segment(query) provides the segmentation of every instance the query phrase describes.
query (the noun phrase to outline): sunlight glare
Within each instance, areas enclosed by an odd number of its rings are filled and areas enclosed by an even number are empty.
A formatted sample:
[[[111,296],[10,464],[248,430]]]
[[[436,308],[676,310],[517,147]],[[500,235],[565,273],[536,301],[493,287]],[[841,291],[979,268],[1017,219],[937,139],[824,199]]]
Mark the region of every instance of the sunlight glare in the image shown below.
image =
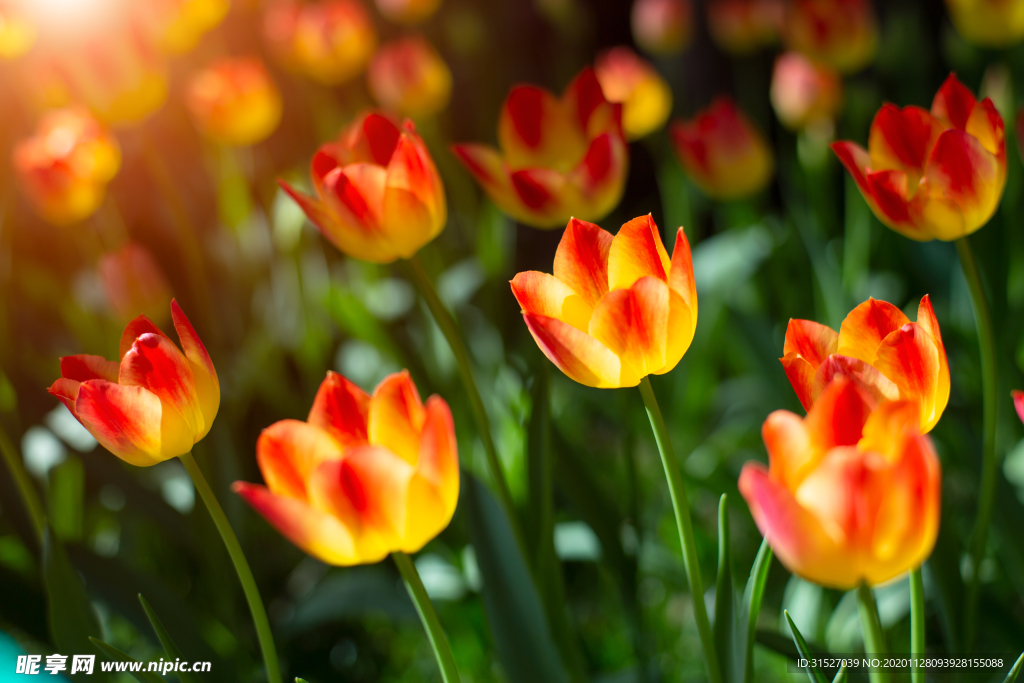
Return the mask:
[[[110,14],[114,4],[114,0],[23,0],[22,4],[26,12],[31,14],[44,30],[48,27],[67,29],[80,30],[101,20]]]

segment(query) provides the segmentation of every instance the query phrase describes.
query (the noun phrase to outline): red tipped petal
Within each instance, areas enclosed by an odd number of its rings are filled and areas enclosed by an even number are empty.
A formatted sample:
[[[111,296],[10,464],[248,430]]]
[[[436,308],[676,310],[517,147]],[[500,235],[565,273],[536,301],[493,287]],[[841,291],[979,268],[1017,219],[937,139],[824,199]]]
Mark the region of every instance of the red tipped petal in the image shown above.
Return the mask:
[[[80,355],[62,357],[60,361],[62,378],[79,382],[95,379],[103,379],[108,381],[117,382],[119,371],[119,363],[107,360],[100,356]]]
[[[408,372],[404,371],[387,376],[375,389],[369,405],[368,428],[369,440],[371,444],[386,448],[414,467],[418,461],[420,437],[426,415],[424,406]]]
[[[785,336],[784,355],[797,354],[816,368],[830,355],[837,352],[839,335],[829,327],[809,320],[790,319]]]
[[[342,458],[342,446],[325,431],[316,426],[295,420],[282,420],[263,430],[257,442],[257,461],[264,479],[272,492],[296,498],[307,499],[307,480],[322,462]]]
[[[887,302],[869,298],[869,300],[859,305],[849,313],[842,323],[839,335],[837,353],[862,360],[869,364],[874,362],[878,347],[884,338],[910,321],[897,307]]]
[[[137,338],[148,333],[156,334],[170,340],[155,324],[144,315],[140,315],[129,323],[126,327],[121,338],[119,356],[122,360],[132,347]]]
[[[619,358],[600,341],[568,324],[557,319],[524,313],[524,320],[542,352],[569,378],[587,386],[605,388],[637,385],[642,378],[630,368],[624,368]]]
[[[368,440],[367,425],[370,401],[369,395],[356,385],[341,375],[329,370],[327,376],[320,386],[307,419],[308,423],[330,434],[340,445],[343,450],[352,446],[365,444]]]
[[[1024,422],[1024,392],[1017,390],[1013,390],[1011,394],[1015,409],[1019,418]]]
[[[933,116],[947,120],[957,129],[962,131],[966,129],[967,122],[976,104],[976,100],[972,92],[957,79],[954,73],[951,73],[944,82],[935,96],[932,103],[931,112]]]
[[[651,215],[635,218],[623,225],[613,240],[609,253],[608,264],[608,276],[609,288],[613,290],[629,288],[639,279],[648,276],[652,276],[664,282],[668,282],[668,275],[671,269],[671,263],[663,245],[659,231]]]
[[[695,325],[698,312],[698,301],[690,245],[683,228],[679,227],[677,231],[675,244],[672,256],[668,281],[669,287],[680,296],[688,307]]]
[[[613,236],[595,224],[573,218],[569,221],[556,252],[553,269],[554,277],[567,285],[591,307],[595,306],[608,291],[608,262]]]
[[[650,276],[645,276],[636,281],[629,289],[615,289],[604,297],[595,310],[590,322],[589,333],[620,358],[624,365],[630,368],[640,377],[657,372],[665,367],[669,310],[669,288],[663,280]]]

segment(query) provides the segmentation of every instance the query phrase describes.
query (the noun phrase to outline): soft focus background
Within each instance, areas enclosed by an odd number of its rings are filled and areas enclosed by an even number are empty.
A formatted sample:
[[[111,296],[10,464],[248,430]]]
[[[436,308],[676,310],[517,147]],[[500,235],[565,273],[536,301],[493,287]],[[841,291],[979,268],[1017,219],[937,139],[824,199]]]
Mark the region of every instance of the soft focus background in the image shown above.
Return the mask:
[[[429,646],[391,563],[348,569],[330,568],[302,555],[229,491],[232,480],[260,481],[253,450],[261,429],[282,418],[304,418],[327,368],[339,371],[369,391],[387,373],[407,366],[423,394],[440,393],[453,407],[463,469],[487,485],[487,467],[451,353],[400,265],[377,266],[346,258],[326,242],[276,186],[279,176],[306,187],[312,152],[373,101],[362,76],[333,88],[284,69],[266,45],[264,5],[242,0],[188,52],[155,57],[170,89],[165,103],[140,121],[114,125],[123,163],[96,215],[67,227],[43,222],[19,193],[10,159],[13,146],[32,132],[48,96],[32,55],[47,50],[73,55],[74,40],[44,40],[50,20],[74,37],[96,29],[68,6],[41,20],[39,41],[26,57],[0,62],[0,419],[45,499],[48,515],[102,616],[107,641],[141,660],[163,655],[135,596],[144,593],[188,659],[213,661],[212,681],[259,681],[263,676],[249,613],[219,537],[177,460],[143,470],[126,465],[98,447],[45,389],[59,375],[58,356],[83,352],[115,357],[123,324],[104,289],[97,260],[129,238],[148,248],[209,349],[221,379],[224,400],[212,431],[195,451],[239,533],[270,613],[286,673],[316,682],[439,681]],[[689,118],[720,94],[730,94],[770,140],[777,156],[775,182],[751,200],[713,203],[684,177],[663,131],[630,145],[630,174],[622,203],[601,225],[612,232],[633,216],[651,213],[667,238],[682,224],[692,242],[701,313],[694,343],[676,371],[653,379],[690,491],[704,576],[713,600],[719,496],[728,494],[733,570],[742,584],[761,540],[735,485],[744,461],[765,458],[759,426],[774,409],[802,410],[778,362],[789,317],[810,318],[837,328],[849,309],[869,296],[891,301],[914,319],[921,295],[931,294],[949,356],[953,384],[949,406],[933,435],[944,469],[942,534],[926,570],[929,647],[936,652],[961,652],[956,640],[965,577],[978,570],[983,580],[978,652],[1016,652],[1024,641],[1024,431],[1008,407],[1009,389],[1024,386],[1024,242],[1021,163],[1011,128],[1018,92],[1024,95],[1024,46],[997,51],[973,47],[957,34],[939,0],[876,3],[881,38],[874,64],[846,80],[846,97],[833,136],[865,143],[871,118],[883,101],[924,106],[951,70],[976,93],[992,96],[1007,121],[1009,177],[1001,209],[973,239],[993,302],[1000,356],[999,452],[1005,454],[991,539],[980,568],[962,557],[977,508],[981,409],[979,356],[968,291],[951,243],[913,243],[880,225],[827,147],[831,131],[793,134],[777,122],[768,97],[775,47],[732,58],[709,39],[703,3],[696,3],[691,44],[679,55],[651,59],[673,88],[675,117]],[[594,390],[577,385],[552,368],[531,341],[507,282],[520,270],[549,271],[561,232],[516,225],[489,202],[447,149],[451,141],[494,141],[498,111],[510,85],[528,81],[558,92],[603,49],[633,42],[626,0],[444,0],[439,12],[414,29],[391,23],[366,3],[381,40],[421,31],[441,54],[454,75],[451,102],[442,113],[416,120],[446,183],[450,217],[446,230],[420,253],[467,337],[500,453],[531,547],[542,547],[544,474],[553,477],[553,539],[565,584],[540,589],[554,620],[566,605],[571,636],[548,650],[535,645],[549,618],[516,597],[528,571],[507,557],[512,540],[486,499],[462,500],[451,527],[415,558],[466,681],[523,681],[544,657],[560,658],[574,679],[613,682],[702,680],[704,669],[664,476],[642,404],[634,390]],[[226,55],[261,55],[282,95],[283,119],[269,139],[249,147],[219,147],[198,135],[183,101],[191,74]],[[795,579],[775,563],[762,613],[757,681],[787,681],[785,653],[793,648],[780,613],[788,608],[806,638],[835,652],[862,648],[854,598]],[[0,646],[50,652],[38,547],[16,489],[6,472],[0,478]],[[908,586],[899,580],[879,590],[880,611],[893,651],[909,650]],[[550,413],[550,450],[538,436]],[[499,573],[482,592],[482,570]]]

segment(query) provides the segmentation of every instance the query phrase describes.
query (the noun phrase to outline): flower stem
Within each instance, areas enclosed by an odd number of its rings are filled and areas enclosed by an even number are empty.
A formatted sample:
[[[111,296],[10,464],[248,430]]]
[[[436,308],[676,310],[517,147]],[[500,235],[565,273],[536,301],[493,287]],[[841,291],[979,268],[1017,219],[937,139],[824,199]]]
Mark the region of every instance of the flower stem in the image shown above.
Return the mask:
[[[684,564],[691,591],[696,622],[705,657],[711,683],[722,683],[722,676],[704,600],[704,591],[688,502],[681,474],[670,442],[667,428],[648,377],[641,379],[639,387],[655,437],[664,468],[681,542]]]
[[[857,590],[858,608],[865,647],[865,653],[869,658],[884,655],[887,651],[873,591],[870,587],[862,583]],[[876,670],[869,670],[869,678],[872,683],[889,683],[889,673],[881,667]]]
[[[925,627],[924,590],[922,572],[920,566],[910,572],[911,626],[911,654],[913,660],[919,660],[925,656]],[[925,670],[915,662],[911,672],[912,683],[925,683]]]
[[[41,541],[45,531],[46,524],[44,511],[41,501],[28,473],[25,468],[20,455],[2,425],[0,425],[0,451],[20,493],[37,537]]]
[[[978,267],[967,237],[956,240],[958,255],[971,295],[980,348],[983,396],[983,444],[981,478],[977,516],[971,538],[970,554],[972,571],[966,593],[965,624],[963,645],[968,653],[972,648],[977,622],[977,604],[980,585],[980,566],[985,554],[988,533],[992,518],[995,499],[997,464],[995,445],[998,397],[995,341],[991,316]]]
[[[409,595],[413,602],[426,632],[434,653],[444,683],[456,683],[460,681],[453,655],[436,613],[416,568],[409,556],[402,552],[398,551],[391,554],[401,574]]]
[[[498,489],[498,493],[517,538],[522,546],[522,538],[513,500],[500,463],[491,433],[489,419],[474,376],[469,356],[454,318],[440,298],[418,255],[414,255],[407,260],[416,285],[445,337],[455,357],[461,378],[465,387],[484,448],[491,473]]]
[[[282,679],[280,667],[268,618],[253,575],[237,538],[224,512],[191,452],[179,456],[206,506],[223,540],[243,588],[254,622],[268,677],[269,683],[281,683]]]

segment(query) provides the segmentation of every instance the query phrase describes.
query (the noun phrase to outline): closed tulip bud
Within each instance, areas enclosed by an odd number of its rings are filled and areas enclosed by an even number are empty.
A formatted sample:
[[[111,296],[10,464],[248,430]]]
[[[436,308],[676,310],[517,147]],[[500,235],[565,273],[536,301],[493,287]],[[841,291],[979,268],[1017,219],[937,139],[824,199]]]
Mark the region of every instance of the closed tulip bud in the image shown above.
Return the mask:
[[[22,12],[15,7],[13,2],[7,1],[0,1],[0,59],[13,60],[27,53],[35,43],[37,35],[35,27]]]
[[[383,379],[370,396],[337,373],[329,372],[318,393],[306,422],[285,419],[264,430],[257,443],[257,461],[267,486],[236,482],[233,489],[287,538],[309,555],[331,565],[346,566],[378,562],[391,552],[416,552],[448,526],[456,507],[460,485],[457,447],[451,414],[447,404],[439,396],[431,396],[424,405],[406,370]]]
[[[140,244],[129,242],[116,251],[104,255],[99,261],[99,274],[108,303],[115,315],[126,322],[140,315],[162,323],[167,317],[168,305],[172,298],[171,289],[166,277],[150,251]]]
[[[433,15],[439,8],[442,0],[376,0],[377,7],[386,18],[395,22],[407,24],[419,23]]]
[[[49,222],[59,225],[73,224],[90,216],[102,205],[108,182],[116,175],[121,163],[120,149],[115,139],[85,109],[69,108],[50,112],[43,117],[33,135],[16,146],[13,152],[13,164],[22,190],[38,213]]]
[[[369,89],[379,104],[385,109],[404,116],[420,117],[433,115],[443,110],[450,102],[452,87],[452,74],[446,63],[429,42],[421,36],[410,36],[387,43],[381,47],[371,61],[368,72]]]
[[[793,0],[789,5],[785,19],[784,36],[787,47],[791,50],[800,52],[813,60],[827,65],[845,74],[858,71],[872,62],[876,55],[878,40],[878,28],[870,0]]]
[[[842,81],[838,73],[825,66],[817,65],[798,53],[786,53],[776,58],[771,85],[770,96],[773,107],[780,122],[791,130],[801,130],[812,124],[825,121],[833,121],[842,103]]]
[[[693,33],[694,12],[691,0],[634,0],[631,15],[632,31],[634,39],[640,48],[652,54],[667,55],[679,53],[689,44]]]
[[[786,335],[782,364],[804,408],[809,410],[835,376],[850,376],[858,379],[866,390],[878,400],[884,399],[913,401],[920,409],[920,432],[927,433],[935,426],[947,405],[950,391],[949,367],[937,319],[927,295],[920,302],[917,322],[911,322],[898,308],[886,302],[870,299],[853,309],[843,322],[838,334],[829,327],[807,320],[790,320]]]
[[[316,196],[307,196],[281,180],[281,185],[299,205],[324,236],[343,252],[355,258],[377,263],[389,263],[401,258],[409,258],[441,232],[447,220],[444,187],[430,154],[411,121],[406,121],[400,129],[390,118],[380,113],[372,112],[362,116],[344,130],[337,141],[323,145],[313,158],[311,174]]]
[[[330,0],[309,4],[299,4],[289,0],[273,6],[266,14],[264,25],[267,38],[278,57],[286,66],[326,85],[336,85],[350,81],[364,72],[377,46],[378,40],[377,33],[369,14],[361,2],[354,0]]]
[[[946,4],[951,20],[957,31],[968,42],[982,47],[1003,48],[1017,44],[1024,39],[1024,3],[1017,0],[946,0]]]
[[[677,229],[674,252],[670,261],[652,216],[643,216],[626,223],[614,237],[593,223],[570,219],[555,255],[553,275],[532,271],[517,274],[510,284],[532,336],[544,354],[568,377],[587,386],[606,388],[637,386],[646,375],[667,373],[677,365],[692,341],[697,320],[698,305],[689,244],[682,228]]]
[[[503,106],[498,129],[499,151],[489,146],[477,144],[456,144],[451,149],[489,196],[505,213],[526,224],[542,228],[558,228],[574,216],[584,220],[599,220],[612,211],[622,198],[628,167],[628,150],[621,126],[621,105],[608,102],[593,70],[586,68],[574,79],[560,99],[543,89],[533,86],[516,86],[510,93]]]
[[[771,150],[763,136],[729,98],[722,97],[716,100],[692,120],[673,123],[670,129],[672,141],[678,158],[683,168],[698,187],[709,196],[716,199],[734,199],[753,195],[766,187],[774,174],[774,158]]]
[[[61,358],[61,377],[49,389],[49,393],[60,399],[101,445],[124,461],[137,466],[149,466],[188,453],[210,430],[219,408],[220,388],[216,371],[204,346],[177,303],[171,301],[171,316],[181,344],[182,350],[145,316],[139,316],[126,327],[120,342],[120,362],[108,361],[99,356],[81,355]]]
[[[160,48],[169,53],[179,54],[188,52],[195,48],[201,38],[224,19],[230,8],[230,0],[147,0],[133,6],[137,19]]]
[[[781,32],[785,10],[783,2],[779,0],[713,0],[707,7],[708,26],[712,38],[718,47],[724,51],[734,55],[745,55],[777,42]]]
[[[832,148],[854,179],[875,215],[887,226],[912,239],[923,241],[934,239],[951,241],[976,231],[988,221],[998,206],[1006,182],[1006,158],[1003,120],[989,98],[978,103],[970,91],[951,74],[934,98],[930,112],[914,106],[901,109],[891,104],[884,104],[872,121],[867,150],[852,142],[844,141],[833,143]]]
[[[662,128],[670,115],[673,102],[672,93],[668,84],[651,64],[638,56],[630,48],[620,46],[599,54],[595,62],[595,72],[605,97],[610,102],[622,104],[622,127],[627,138],[631,140],[639,139]]]
[[[277,127],[282,117],[282,100],[279,92],[262,62],[257,57],[225,58],[193,76],[187,87],[186,103],[196,125],[203,134],[215,143],[232,146],[245,146],[265,140]]]
[[[941,470],[931,439],[918,430],[918,407],[911,401],[886,401],[876,407],[873,400],[863,394],[855,381],[843,378],[830,385],[804,419],[782,409],[770,414],[761,431],[769,456],[769,469],[755,462],[744,465],[738,487],[748,504],[757,525],[782,563],[794,574],[823,586],[844,590],[883,583],[919,566],[930,556],[937,537],[940,516]]]

